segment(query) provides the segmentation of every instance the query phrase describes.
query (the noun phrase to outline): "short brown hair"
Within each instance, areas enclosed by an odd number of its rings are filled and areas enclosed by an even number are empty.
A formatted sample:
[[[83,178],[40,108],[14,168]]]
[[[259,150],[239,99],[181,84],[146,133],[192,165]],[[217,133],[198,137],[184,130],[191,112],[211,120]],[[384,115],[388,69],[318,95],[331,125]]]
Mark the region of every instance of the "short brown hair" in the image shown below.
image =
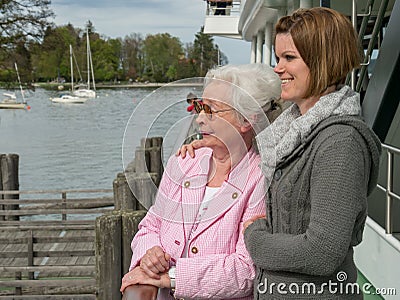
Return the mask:
[[[323,7],[316,7],[308,9],[298,9],[291,15],[280,18],[275,28],[276,34],[289,33],[293,39],[294,43],[302,58],[310,70],[310,84],[304,98],[319,95],[325,91],[327,87],[337,84],[344,83],[347,75],[354,68],[359,67],[363,55],[357,35],[350,21],[347,17],[332,9]]]

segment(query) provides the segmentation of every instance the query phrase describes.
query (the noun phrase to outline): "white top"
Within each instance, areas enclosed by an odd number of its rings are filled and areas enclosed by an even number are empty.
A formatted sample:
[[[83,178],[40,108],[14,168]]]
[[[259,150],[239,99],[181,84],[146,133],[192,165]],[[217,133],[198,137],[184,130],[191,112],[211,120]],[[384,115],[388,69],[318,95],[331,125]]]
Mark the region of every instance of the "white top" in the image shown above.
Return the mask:
[[[188,246],[191,239],[191,237],[192,233],[196,231],[198,225],[201,221],[204,214],[207,210],[211,200],[212,200],[215,194],[219,191],[220,187],[212,187],[206,186],[205,193],[197,214],[196,219],[190,231],[188,239],[186,242],[184,250],[182,256],[183,258],[188,257]]]

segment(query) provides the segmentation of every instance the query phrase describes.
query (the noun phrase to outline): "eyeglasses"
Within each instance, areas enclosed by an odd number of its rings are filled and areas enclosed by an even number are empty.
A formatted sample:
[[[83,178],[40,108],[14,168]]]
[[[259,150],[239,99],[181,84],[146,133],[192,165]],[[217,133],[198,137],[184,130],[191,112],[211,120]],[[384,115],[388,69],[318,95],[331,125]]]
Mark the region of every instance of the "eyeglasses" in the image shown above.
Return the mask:
[[[211,109],[211,108],[209,105],[205,104],[200,100],[202,100],[201,97],[198,101],[194,101],[194,108],[197,114],[198,114],[203,110],[207,115],[210,120],[212,119],[212,114],[216,114],[218,113],[230,111],[234,110],[233,108],[229,109],[217,110],[216,111]]]

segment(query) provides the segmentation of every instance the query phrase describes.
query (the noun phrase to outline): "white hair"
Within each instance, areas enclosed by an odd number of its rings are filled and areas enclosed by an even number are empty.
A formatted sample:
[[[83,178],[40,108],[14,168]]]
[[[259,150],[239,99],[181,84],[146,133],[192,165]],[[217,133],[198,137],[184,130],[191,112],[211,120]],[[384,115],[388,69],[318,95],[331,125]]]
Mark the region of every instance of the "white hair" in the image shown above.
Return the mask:
[[[205,77],[204,88],[209,84],[216,80],[228,83],[231,89],[231,105],[250,122],[251,122],[256,134],[262,130],[280,114],[281,110],[280,102],[281,88],[281,81],[277,75],[269,65],[259,64],[227,65],[209,70]]]

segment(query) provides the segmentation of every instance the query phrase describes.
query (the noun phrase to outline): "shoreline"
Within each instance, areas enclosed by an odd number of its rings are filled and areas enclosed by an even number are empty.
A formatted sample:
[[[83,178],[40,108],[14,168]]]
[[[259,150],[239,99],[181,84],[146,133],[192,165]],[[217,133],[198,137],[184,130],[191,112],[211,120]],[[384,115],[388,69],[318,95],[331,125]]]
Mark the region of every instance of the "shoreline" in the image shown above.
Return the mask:
[[[100,83],[96,84],[96,89],[106,89],[129,88],[148,88],[171,87],[183,87],[202,86],[203,83],[174,83],[175,82],[167,83],[138,83],[133,83],[109,84],[102,84]],[[70,89],[71,85],[70,83],[62,83],[64,84],[56,83],[35,83],[32,85],[36,88],[41,88],[53,90],[59,90],[61,91]]]

